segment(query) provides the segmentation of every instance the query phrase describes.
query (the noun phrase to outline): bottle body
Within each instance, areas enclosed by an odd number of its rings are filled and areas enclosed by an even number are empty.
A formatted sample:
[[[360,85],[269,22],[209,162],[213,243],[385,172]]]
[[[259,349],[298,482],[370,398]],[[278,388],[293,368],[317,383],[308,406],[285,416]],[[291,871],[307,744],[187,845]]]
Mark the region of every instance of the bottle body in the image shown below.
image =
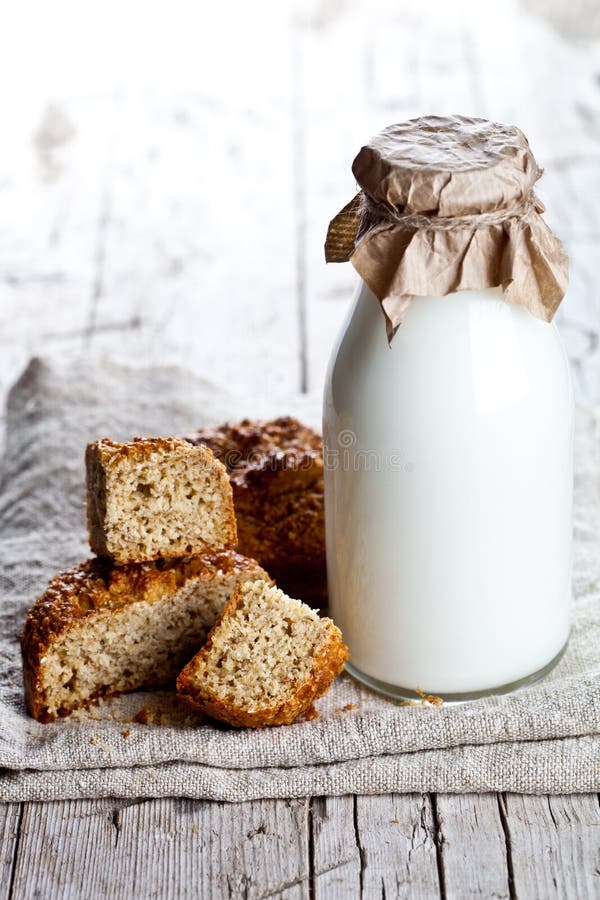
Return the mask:
[[[503,299],[501,289],[465,291],[443,297],[414,298],[390,348],[378,301],[363,283],[329,366],[324,401],[325,499],[330,610],[350,649],[350,671],[373,686],[402,697],[416,690],[459,698],[491,692],[526,681],[549,666],[561,654],[568,637],[571,584],[573,400],[568,365],[556,328]]]

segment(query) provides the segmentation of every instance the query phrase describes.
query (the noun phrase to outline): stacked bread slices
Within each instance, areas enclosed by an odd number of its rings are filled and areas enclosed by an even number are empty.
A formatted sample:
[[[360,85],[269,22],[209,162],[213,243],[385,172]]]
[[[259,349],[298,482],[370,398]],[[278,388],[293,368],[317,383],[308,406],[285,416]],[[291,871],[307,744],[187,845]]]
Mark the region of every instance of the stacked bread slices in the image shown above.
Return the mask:
[[[141,688],[175,683],[186,703],[230,724],[252,726],[289,723],[308,710],[342,668],[348,655],[338,628],[302,603],[284,596],[258,562],[236,552],[237,534],[232,489],[226,468],[204,444],[170,438],[135,439],[127,444],[104,439],[88,445],[86,452],[88,535],[96,557],[55,577],[27,615],[22,641],[25,698],[30,713],[41,722],[49,722],[104,697]]]

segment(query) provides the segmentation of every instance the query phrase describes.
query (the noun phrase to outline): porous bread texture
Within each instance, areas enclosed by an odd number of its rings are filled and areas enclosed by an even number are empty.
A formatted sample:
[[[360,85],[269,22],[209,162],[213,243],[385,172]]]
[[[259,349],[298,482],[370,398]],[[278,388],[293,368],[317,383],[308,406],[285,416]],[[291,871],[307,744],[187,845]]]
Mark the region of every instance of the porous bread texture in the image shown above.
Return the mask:
[[[205,445],[191,446],[189,442],[168,438],[137,438],[123,445],[106,438],[88,444],[86,450],[87,496],[87,515],[90,544],[93,551],[120,564],[207,553],[237,546],[237,534],[231,485],[225,468]]]
[[[142,687],[173,682],[184,664],[197,650],[235,589],[246,579],[270,578],[257,563],[231,551],[208,556],[116,567],[106,560],[92,560],[56,576],[28,613],[21,642],[26,702],[30,713],[39,721],[48,722],[103,697],[133,690]]]
[[[309,710],[314,700],[324,694],[344,666],[349,654],[339,630],[330,619],[320,618],[317,612],[263,580],[256,580],[239,586],[210,633],[206,644],[182,671],[177,680],[177,689],[183,699],[195,709],[237,727],[256,727],[289,724]]]
[[[204,428],[186,437],[193,444],[205,443],[225,465],[231,478],[238,531],[238,550],[259,560],[283,589],[290,595],[318,605],[325,605],[327,589],[326,582],[323,470],[323,449],[320,435],[294,418],[287,416],[265,421],[244,420],[239,423]]]

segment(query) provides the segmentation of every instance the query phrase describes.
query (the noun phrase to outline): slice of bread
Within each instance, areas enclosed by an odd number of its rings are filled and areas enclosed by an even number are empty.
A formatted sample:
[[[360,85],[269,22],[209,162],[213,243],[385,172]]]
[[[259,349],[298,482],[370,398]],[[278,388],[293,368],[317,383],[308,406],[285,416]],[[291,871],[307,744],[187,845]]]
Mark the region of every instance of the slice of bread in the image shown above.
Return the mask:
[[[189,442],[168,438],[135,439],[129,443],[120,444],[105,438],[86,447],[87,513],[90,544],[93,551],[120,564],[209,553],[236,546],[237,536],[231,485],[225,468],[206,446],[191,446]]]
[[[202,649],[183,670],[177,680],[177,690],[190,706],[215,718],[239,727],[254,727],[288,724],[309,710],[314,700],[326,692],[337,674],[343,669],[348,653],[339,630],[330,619],[322,618],[302,602],[290,598],[263,579],[241,584],[225,607]]]
[[[178,673],[203,641],[234,590],[244,581],[269,577],[257,563],[232,551],[208,556],[116,567],[106,560],[92,560],[56,576],[28,613],[21,642],[26,703],[31,714],[40,721],[47,722],[103,697],[147,686],[174,682]]]
[[[283,590],[313,605],[326,605],[327,586],[326,581],[323,470],[323,447],[320,435],[293,417],[280,417],[269,421],[244,420],[239,423],[204,428],[185,437],[193,444],[206,444],[225,465],[231,478],[238,531],[238,550],[260,561]]]

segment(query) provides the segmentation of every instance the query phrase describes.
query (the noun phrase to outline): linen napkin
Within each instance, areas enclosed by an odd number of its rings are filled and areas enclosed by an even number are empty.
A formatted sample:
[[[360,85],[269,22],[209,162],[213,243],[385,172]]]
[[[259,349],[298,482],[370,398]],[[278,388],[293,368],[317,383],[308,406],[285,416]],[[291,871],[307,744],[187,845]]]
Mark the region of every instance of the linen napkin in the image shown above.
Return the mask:
[[[125,440],[133,436],[183,433],[203,425],[250,416],[293,414],[319,428],[320,398],[301,395],[270,400],[236,396],[184,370],[169,368],[132,368],[106,359],[61,361],[33,359],[10,393],[7,407],[5,455],[0,468],[0,800],[9,801],[110,796],[125,798],[175,796],[231,800],[353,793],[507,791],[544,794],[594,791],[600,789],[600,410],[581,407],[577,410],[574,596],[571,643],[559,665],[541,683],[510,695],[439,708],[401,705],[376,695],[343,675],[317,704],[319,718],[279,728],[239,731],[200,719],[182,709],[172,691],[136,692],[46,726],[31,720],[24,709],[18,640],[26,610],[56,571],[87,558],[83,454],[86,441],[102,436]]]

